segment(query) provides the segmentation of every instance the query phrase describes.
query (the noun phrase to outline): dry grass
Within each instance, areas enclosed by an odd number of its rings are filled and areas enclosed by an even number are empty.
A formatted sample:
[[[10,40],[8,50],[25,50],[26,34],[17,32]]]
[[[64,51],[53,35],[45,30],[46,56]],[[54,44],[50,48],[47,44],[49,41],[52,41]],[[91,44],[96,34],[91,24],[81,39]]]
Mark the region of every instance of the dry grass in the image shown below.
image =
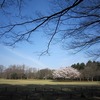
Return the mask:
[[[50,80],[10,80],[0,79],[0,100],[100,100],[100,95],[99,97],[100,91],[100,82],[74,82],[76,81],[72,82],[62,82]]]
[[[4,84],[17,85],[27,85],[31,84],[35,85],[33,84],[42,85],[100,85],[100,82],[94,81],[95,82],[88,81],[90,82],[83,82],[77,81],[79,82],[74,81],[70,82],[64,82],[49,80],[18,80],[4,79],[0,79],[0,84]]]

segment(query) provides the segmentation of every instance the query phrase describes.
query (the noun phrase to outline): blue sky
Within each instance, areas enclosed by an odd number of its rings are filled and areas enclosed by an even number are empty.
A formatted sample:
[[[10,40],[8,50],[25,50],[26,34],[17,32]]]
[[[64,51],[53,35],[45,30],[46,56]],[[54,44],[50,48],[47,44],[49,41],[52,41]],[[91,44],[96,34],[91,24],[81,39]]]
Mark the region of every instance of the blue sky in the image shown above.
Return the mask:
[[[3,66],[8,66],[14,64],[24,64],[31,67],[42,68],[47,68],[47,67],[52,69],[56,69],[56,68],[69,66],[75,63],[87,62],[90,59],[85,56],[83,52],[84,52],[84,51],[74,55],[72,55],[67,51],[63,50],[60,44],[51,45],[50,52],[50,56],[46,55],[45,56],[41,56],[39,60],[39,52],[40,52],[46,49],[47,43],[48,43],[48,39],[45,35],[44,33],[43,35],[43,30],[40,29],[40,31],[36,31],[36,32],[32,38],[30,38],[34,40],[33,44],[29,44],[25,42],[17,44],[17,47],[14,48],[5,46],[1,44],[0,47],[0,64],[5,65]],[[49,12],[49,5],[47,1],[50,1],[48,0],[44,0],[44,2],[41,1],[43,0],[34,0],[34,2],[30,1],[32,2],[28,9],[23,10],[24,12],[24,14],[28,14],[32,12],[30,12],[33,8],[33,12],[40,11],[42,10],[42,12]],[[34,14],[31,16],[36,17]],[[13,11],[12,9],[11,11]],[[13,18],[12,20],[14,20]]]
[[[90,59],[86,57],[87,56],[82,53],[79,53],[74,55],[70,55],[70,54],[66,52],[68,51],[62,50],[59,46],[59,45],[52,46],[52,50],[51,51],[50,56],[44,55],[46,56],[41,56],[39,60],[39,58],[38,53],[35,53],[34,49],[35,45],[31,45],[25,44],[27,45],[22,45],[24,46],[20,45],[19,47],[14,48],[8,47],[1,45],[0,46],[0,64],[5,65],[3,66],[8,66],[14,64],[22,64],[20,65],[24,64],[31,67],[35,67],[40,69],[43,68],[48,68],[55,69],[61,67],[69,66],[75,63],[82,62],[86,62]]]

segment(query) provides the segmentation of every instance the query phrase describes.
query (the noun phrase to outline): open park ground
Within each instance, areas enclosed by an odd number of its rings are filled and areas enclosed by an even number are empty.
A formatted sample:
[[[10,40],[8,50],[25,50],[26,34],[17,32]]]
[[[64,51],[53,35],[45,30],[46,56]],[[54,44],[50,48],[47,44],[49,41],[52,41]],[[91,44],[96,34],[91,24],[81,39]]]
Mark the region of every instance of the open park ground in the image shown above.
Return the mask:
[[[99,80],[97,83],[97,81],[91,82],[92,81],[86,82],[74,81],[70,82],[72,81],[65,82],[61,81],[47,80],[20,80],[0,79],[0,100],[100,100],[100,84]]]
[[[100,82],[98,81],[92,81],[94,82],[88,81],[81,81],[83,82],[79,81],[61,81],[47,80],[18,80],[4,79],[0,79],[0,84],[4,84],[17,85],[27,85],[31,84],[35,85],[33,84],[42,85],[89,85],[87,86],[91,85],[89,86],[94,85],[100,85]]]

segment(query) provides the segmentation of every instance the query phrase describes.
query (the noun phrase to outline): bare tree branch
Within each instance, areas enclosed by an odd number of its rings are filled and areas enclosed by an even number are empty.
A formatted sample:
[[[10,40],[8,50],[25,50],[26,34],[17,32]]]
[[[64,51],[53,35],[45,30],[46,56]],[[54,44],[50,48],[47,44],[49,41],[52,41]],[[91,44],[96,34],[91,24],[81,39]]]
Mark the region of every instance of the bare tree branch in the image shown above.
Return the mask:
[[[0,28],[2,29],[6,29],[5,30],[9,28],[9,30],[5,31],[2,33],[0,34],[2,37],[4,33],[5,34],[11,31],[18,26],[20,26],[32,23],[34,24],[34,23],[39,21],[39,23],[36,27],[35,25],[35,28],[32,29],[27,32],[23,33],[22,32],[19,36],[18,34],[19,40],[18,39],[14,41],[15,42],[11,44],[11,46],[15,44],[19,41],[24,38],[25,35],[29,34],[27,39],[29,39],[30,36],[32,32],[34,32],[37,28],[41,27],[45,22],[46,24],[46,22],[59,17],[60,14],[64,15],[67,11],[76,6],[84,0],[75,0],[75,1],[72,5],[72,6],[66,8],[60,11],[49,16],[45,16],[40,18],[34,19],[30,21],[26,21],[21,23],[10,24],[5,26],[1,26]],[[57,30],[56,28],[54,34],[56,34],[56,30]],[[49,43],[50,46],[50,42],[53,40],[51,39]]]
[[[1,7],[2,8],[5,2],[5,0],[3,0],[1,4],[0,3]]]
[[[17,21],[8,22],[5,24],[1,24],[0,27],[0,40],[9,36],[9,40],[8,38],[7,41],[4,41],[5,44],[11,46],[15,45],[19,42],[21,41],[25,41],[29,42],[32,35],[37,30],[41,29],[41,27],[46,28],[50,31],[46,33],[48,36],[49,34],[49,41],[48,39],[47,49],[40,55],[49,54],[50,45],[51,45],[56,36],[56,34],[60,36],[60,39],[62,43],[65,47],[64,48],[77,50],[77,52],[79,52],[85,49],[89,49],[90,47],[95,45],[100,44],[100,28],[99,30],[100,24],[100,1],[98,0],[88,0],[90,1],[82,0],[68,0],[63,1],[59,1],[58,3],[58,6],[62,6],[58,8],[60,8],[60,10],[55,8],[55,12],[51,14],[47,15],[38,16],[37,18],[33,18],[33,16],[29,16],[32,18],[25,20],[20,20],[20,19]],[[19,11],[19,15],[21,13],[22,5],[23,0],[17,0],[16,2],[14,1],[12,2],[17,3]],[[6,2],[8,1],[4,0],[1,3],[1,8],[3,8]],[[22,27],[22,30],[20,31],[16,29],[19,28]],[[50,26],[51,24],[52,22],[54,26],[55,27]],[[59,4],[61,3],[62,5]],[[12,4],[11,2],[10,4]],[[67,4],[64,4],[65,3]],[[50,32],[50,35],[49,33]]]

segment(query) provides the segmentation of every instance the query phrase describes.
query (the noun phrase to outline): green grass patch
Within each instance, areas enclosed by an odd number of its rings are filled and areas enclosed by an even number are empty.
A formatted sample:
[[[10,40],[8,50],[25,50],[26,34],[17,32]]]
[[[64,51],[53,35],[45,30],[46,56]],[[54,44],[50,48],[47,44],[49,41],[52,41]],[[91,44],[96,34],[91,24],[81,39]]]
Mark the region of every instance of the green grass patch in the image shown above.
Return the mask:
[[[79,81],[75,82],[77,81],[67,82],[60,82],[56,81],[58,82],[51,80],[18,80],[4,79],[0,79],[0,84],[4,84],[17,85],[27,85],[31,84],[35,85],[33,84],[42,85],[100,85],[100,82],[96,81],[92,82],[91,81],[87,82],[81,82]]]

